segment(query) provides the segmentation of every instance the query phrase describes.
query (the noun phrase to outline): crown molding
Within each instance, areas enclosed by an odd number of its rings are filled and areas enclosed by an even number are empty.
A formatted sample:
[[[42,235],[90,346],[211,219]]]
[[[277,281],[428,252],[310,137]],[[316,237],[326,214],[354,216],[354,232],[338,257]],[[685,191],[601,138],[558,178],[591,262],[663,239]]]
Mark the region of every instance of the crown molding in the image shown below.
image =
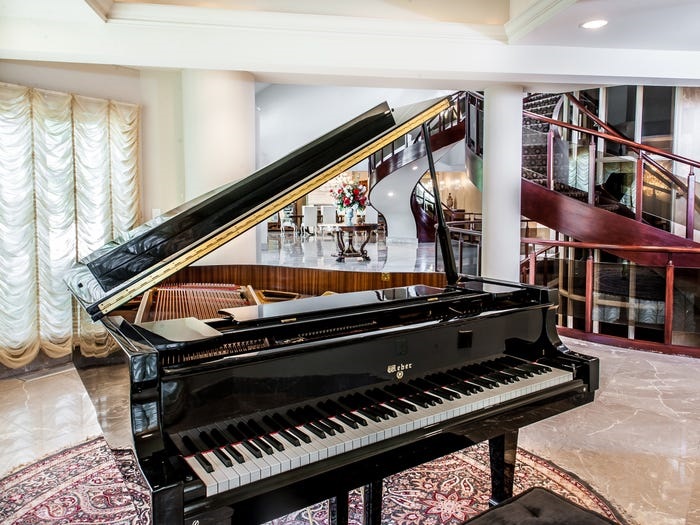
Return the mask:
[[[287,34],[326,33],[352,35],[359,37],[370,36],[427,38],[432,40],[453,39],[483,43],[489,42],[506,43],[506,37],[502,26],[429,21],[389,21],[381,19],[326,15],[250,11],[155,4],[144,4],[121,2],[113,2],[109,0],[85,0],[89,2],[111,2],[112,6],[107,15],[109,24],[142,25],[199,29],[214,28],[249,31],[269,31]]]
[[[578,0],[538,0],[518,15],[507,22],[504,27],[508,43],[512,44],[551,18],[559,12],[575,4]]]
[[[106,23],[109,19],[111,10],[114,4],[114,0],[84,0],[100,18]]]

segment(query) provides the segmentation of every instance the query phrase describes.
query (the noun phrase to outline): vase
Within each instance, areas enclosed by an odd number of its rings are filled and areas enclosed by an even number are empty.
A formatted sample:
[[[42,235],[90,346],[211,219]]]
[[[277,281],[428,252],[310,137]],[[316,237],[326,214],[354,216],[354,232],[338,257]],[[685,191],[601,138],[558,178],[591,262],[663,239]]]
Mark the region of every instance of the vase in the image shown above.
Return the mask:
[[[349,226],[353,224],[354,211],[356,211],[352,208],[346,208],[345,211],[344,217],[344,221],[345,225]]]

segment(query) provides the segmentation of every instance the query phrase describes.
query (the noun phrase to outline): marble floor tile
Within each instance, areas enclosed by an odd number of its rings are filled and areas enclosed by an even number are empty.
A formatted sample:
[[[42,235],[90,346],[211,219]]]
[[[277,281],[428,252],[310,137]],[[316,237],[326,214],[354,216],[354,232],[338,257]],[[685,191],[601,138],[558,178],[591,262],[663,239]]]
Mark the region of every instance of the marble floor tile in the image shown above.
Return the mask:
[[[523,447],[551,460],[560,466],[574,473],[611,499],[640,524],[697,524],[698,487],[700,474],[700,384],[696,379],[700,371],[700,360],[686,357],[664,355],[617,348],[566,339],[567,347],[582,353],[599,357],[601,364],[601,387],[593,403],[524,428],[520,434],[520,442]]]

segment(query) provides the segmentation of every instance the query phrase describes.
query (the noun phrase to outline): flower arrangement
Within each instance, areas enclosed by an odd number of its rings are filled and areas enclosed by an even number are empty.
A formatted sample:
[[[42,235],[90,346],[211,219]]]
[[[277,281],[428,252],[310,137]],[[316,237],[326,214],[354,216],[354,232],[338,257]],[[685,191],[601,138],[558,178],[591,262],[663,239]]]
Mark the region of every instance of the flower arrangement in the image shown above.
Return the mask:
[[[336,202],[337,207],[342,210],[343,209],[351,208],[356,210],[363,211],[368,203],[367,194],[367,188],[363,185],[356,182],[349,182],[341,184],[339,188],[330,190]]]

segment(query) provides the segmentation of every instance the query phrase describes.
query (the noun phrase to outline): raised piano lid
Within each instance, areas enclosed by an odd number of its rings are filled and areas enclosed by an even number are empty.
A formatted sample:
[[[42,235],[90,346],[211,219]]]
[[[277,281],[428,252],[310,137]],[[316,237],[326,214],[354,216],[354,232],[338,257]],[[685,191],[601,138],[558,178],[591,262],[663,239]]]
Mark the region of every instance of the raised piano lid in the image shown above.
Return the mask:
[[[66,284],[93,319],[97,320],[158,283],[256,225],[309,192],[340,174],[449,107],[449,97],[422,102],[392,110],[386,103],[382,103],[266,167],[241,180],[224,186],[185,204],[129,232],[121,238],[114,240],[74,265],[66,275]]]

